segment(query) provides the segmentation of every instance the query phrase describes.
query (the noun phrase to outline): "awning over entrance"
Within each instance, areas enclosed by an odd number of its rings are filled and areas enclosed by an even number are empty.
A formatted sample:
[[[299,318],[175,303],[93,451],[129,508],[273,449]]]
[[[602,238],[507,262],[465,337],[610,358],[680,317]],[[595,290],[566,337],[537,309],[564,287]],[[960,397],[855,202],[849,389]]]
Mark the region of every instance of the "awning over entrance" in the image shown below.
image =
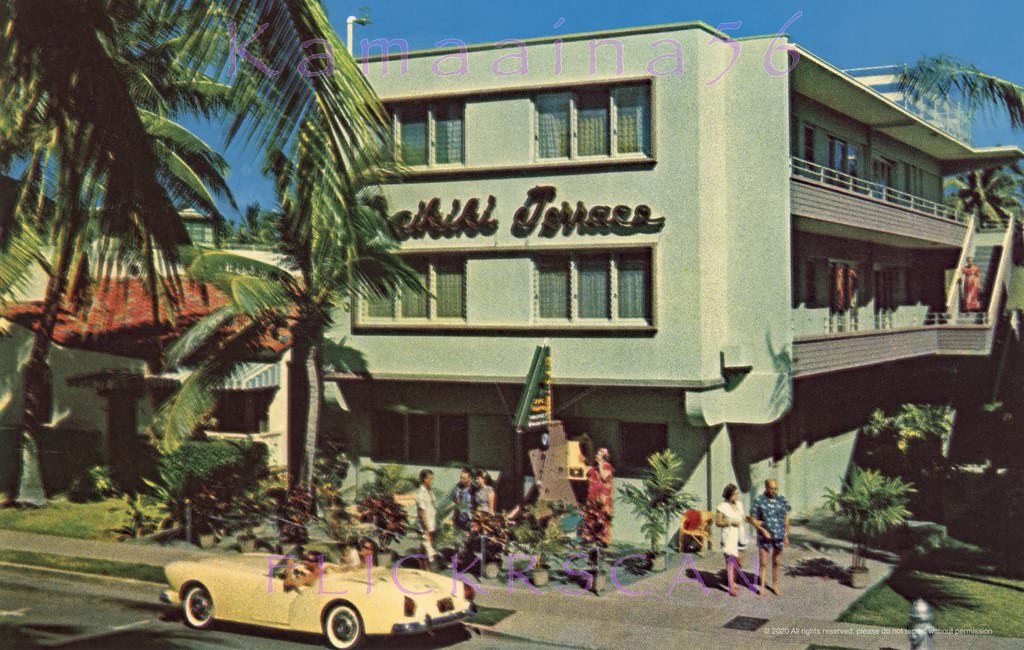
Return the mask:
[[[223,386],[223,390],[249,390],[267,388],[279,388],[281,381],[280,363],[256,363],[250,362],[239,364],[232,377],[226,380]]]

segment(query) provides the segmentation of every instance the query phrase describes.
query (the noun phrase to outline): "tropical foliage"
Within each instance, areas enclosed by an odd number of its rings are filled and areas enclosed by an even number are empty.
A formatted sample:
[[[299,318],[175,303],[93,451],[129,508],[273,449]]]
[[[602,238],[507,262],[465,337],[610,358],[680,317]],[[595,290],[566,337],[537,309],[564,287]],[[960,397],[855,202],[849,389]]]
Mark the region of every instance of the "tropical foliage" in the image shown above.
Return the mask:
[[[0,297],[9,297],[25,287],[33,267],[40,267],[48,277],[43,308],[24,375],[21,472],[13,498],[38,502],[42,497],[38,479],[37,440],[47,412],[48,354],[58,311],[66,301],[78,307],[87,302],[91,281],[128,269],[142,276],[147,285],[154,319],[159,319],[161,296],[173,308],[179,286],[172,275],[179,245],[189,241],[177,209],[184,204],[214,211],[212,192],[230,197],[222,176],[227,168],[222,158],[173,119],[184,114],[210,116],[230,104],[229,87],[181,64],[180,51],[188,8],[121,0],[89,2],[57,2],[53,0],[15,0],[0,5],[0,75],[5,81],[5,93],[0,102],[0,175],[17,169],[20,177],[4,181],[14,192],[0,217]]]
[[[913,486],[896,477],[889,477],[876,470],[864,469],[854,465],[839,491],[827,488],[825,497],[828,507],[837,515],[844,519],[851,529],[855,544],[853,554],[852,568],[861,569],[865,567],[864,548],[874,538],[903,523],[911,514],[907,507],[910,496],[915,490]]]
[[[652,553],[658,553],[660,543],[667,533],[669,520],[678,516],[698,500],[695,494],[684,492],[683,461],[673,450],[667,449],[651,454],[648,458],[648,467],[643,471],[640,485],[629,484],[620,488],[619,492],[622,497],[631,507],[635,515],[642,520],[641,532],[650,541]]]
[[[976,215],[980,226],[1007,226],[1011,216],[1021,209],[1021,173],[1018,167],[1014,165],[1006,168],[992,168],[968,172],[960,176],[948,179],[945,184],[947,191],[952,191],[951,196],[956,207],[965,212]]]

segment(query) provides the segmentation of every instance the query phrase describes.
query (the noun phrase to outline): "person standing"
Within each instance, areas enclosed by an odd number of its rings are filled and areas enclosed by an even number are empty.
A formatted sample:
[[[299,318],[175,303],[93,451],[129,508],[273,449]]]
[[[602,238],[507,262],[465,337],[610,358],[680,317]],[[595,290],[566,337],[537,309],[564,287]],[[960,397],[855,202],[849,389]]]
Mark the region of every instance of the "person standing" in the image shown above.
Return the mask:
[[[972,257],[968,257],[963,272],[963,298],[962,311],[972,312],[981,310],[981,306],[979,297],[980,291],[980,269],[974,263]]]
[[[422,543],[429,562],[433,562],[437,555],[432,543],[433,535],[436,529],[436,502],[432,491],[433,473],[430,469],[422,469],[419,474],[420,485],[416,493],[415,500],[417,511],[417,518],[422,538]]]
[[[717,506],[715,516],[715,524],[721,529],[721,546],[725,558],[727,570],[728,590],[729,595],[734,597],[737,595],[735,587],[735,572],[738,567],[742,571],[742,558],[741,545],[745,543],[743,525],[745,521],[744,512],[740,499],[740,492],[737,486],[729,483],[725,488],[722,495],[723,501]]]
[[[778,587],[779,559],[784,546],[789,546],[789,514],[791,508],[784,496],[779,493],[777,481],[769,478],[765,483],[765,491],[754,500],[748,520],[758,532],[759,563],[759,595],[764,595],[766,578],[765,568],[771,553],[772,581],[772,590],[776,595],[780,594]]]
[[[475,480],[476,490],[473,496],[474,511],[489,514],[494,514],[496,505],[496,496],[489,474],[483,470],[477,470],[475,474]]]
[[[454,508],[453,521],[456,527],[463,531],[468,531],[470,523],[473,503],[473,487],[472,474],[470,468],[462,468],[458,482],[453,488],[450,495]]]

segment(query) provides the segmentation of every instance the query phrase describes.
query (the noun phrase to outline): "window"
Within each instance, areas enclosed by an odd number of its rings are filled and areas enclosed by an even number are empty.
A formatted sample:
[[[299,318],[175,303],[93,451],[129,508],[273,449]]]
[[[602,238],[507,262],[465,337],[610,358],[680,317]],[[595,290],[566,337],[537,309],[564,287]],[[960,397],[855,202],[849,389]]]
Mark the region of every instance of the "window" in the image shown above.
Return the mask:
[[[461,101],[450,101],[419,105],[399,106],[394,109],[395,132],[401,161],[408,166],[425,166],[454,164],[464,162],[464,107]]]
[[[803,130],[804,137],[803,146],[803,159],[813,163],[815,159],[815,146],[814,135],[815,131],[813,126],[805,126]]]
[[[364,301],[364,316],[372,320],[413,320],[464,319],[466,302],[465,259],[460,257],[440,257],[436,258],[408,257],[404,261],[415,272],[426,291],[404,288],[395,296],[371,298]]]
[[[541,257],[536,260],[536,313],[539,319],[575,320],[583,322],[606,321],[641,321],[649,323],[651,319],[651,268],[649,251],[612,253],[583,253]]]
[[[544,93],[537,96],[535,102],[537,117],[537,157],[542,159],[553,158],[569,158],[633,154],[650,155],[650,92],[648,84],[602,88],[590,88],[567,92]]]
[[[667,425],[660,423],[638,423],[622,422],[619,426],[619,463],[620,473],[634,473],[647,467],[647,459],[653,453],[667,448]]]
[[[828,164],[831,169],[840,172],[856,177],[858,176],[858,146],[847,142],[834,136],[829,136],[828,141]]]
[[[377,411],[372,414],[375,459],[379,460],[425,464],[464,463],[468,461],[468,431],[467,416],[455,415],[416,413],[401,413],[390,411]]]

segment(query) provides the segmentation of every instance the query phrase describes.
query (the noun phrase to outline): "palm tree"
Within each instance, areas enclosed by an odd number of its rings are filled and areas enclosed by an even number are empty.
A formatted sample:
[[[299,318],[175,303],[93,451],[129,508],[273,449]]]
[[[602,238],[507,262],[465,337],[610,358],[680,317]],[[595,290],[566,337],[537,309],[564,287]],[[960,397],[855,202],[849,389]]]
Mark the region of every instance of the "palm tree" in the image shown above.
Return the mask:
[[[386,202],[377,187],[394,173],[371,162],[377,155],[354,159],[355,180],[337,188],[309,187],[323,181],[315,175],[302,173],[301,164],[318,165],[301,143],[294,152],[299,164],[281,166],[282,208],[278,222],[282,258],[279,266],[222,251],[200,252],[187,268],[191,278],[212,284],[228,296],[231,302],[196,323],[168,352],[167,366],[192,365],[192,371],[176,394],[165,404],[156,418],[160,447],[168,451],[190,437],[214,405],[214,391],[232,372],[237,362],[250,359],[261,352],[260,339],[287,327],[292,343],[292,372],[289,378],[289,441],[302,441],[300,457],[289,459],[291,484],[308,488],[312,480],[320,418],[325,332],[338,308],[351,309],[353,297],[392,295],[403,288],[423,289],[418,276],[392,252],[398,247],[388,228]],[[303,210],[303,194],[317,197],[317,201],[334,199],[333,209]]]
[[[158,7],[161,16],[175,16],[177,23],[157,22],[146,28],[151,35],[174,33],[174,43],[186,49],[179,59],[196,73],[211,71],[215,80],[234,72],[230,102],[238,108],[228,134],[262,150],[265,164],[284,168],[279,151],[301,152],[287,177],[279,174],[279,194],[292,187],[289,234],[308,243],[309,260],[318,254],[323,239],[343,237],[352,252],[359,247],[360,226],[343,221],[336,232],[320,232],[321,213],[350,214],[358,166],[352,156],[384,159],[392,148],[363,146],[388,141],[388,123],[383,107],[331,27],[320,3],[315,0],[169,0],[145,5]],[[21,94],[20,109],[9,113],[11,124],[22,125],[44,95],[52,111],[88,139],[63,154],[77,154],[83,161],[68,168],[78,170],[67,183],[96,178],[105,179],[104,203],[124,224],[136,219],[147,249],[157,248],[171,265],[175,261],[174,244],[185,240],[184,229],[159,178],[155,153],[109,44],[126,18],[139,10],[140,0],[11,0],[0,5],[0,61],[6,92]],[[70,265],[65,254],[53,270],[42,332],[52,331],[52,319],[66,287]],[[63,210],[59,219],[78,227],[81,211]],[[22,235],[7,250],[31,251],[29,235]],[[272,27],[260,43],[246,46],[247,37]],[[61,250],[75,250],[74,242],[66,237]],[[314,44],[321,59],[306,61]],[[32,421],[31,408],[28,429],[39,428]],[[248,53],[239,64],[240,47]],[[259,67],[247,63],[258,56]]]
[[[159,318],[161,293],[173,304],[177,286],[167,272],[177,261],[177,246],[188,242],[175,205],[181,203],[216,210],[210,189],[231,199],[224,180],[226,161],[170,117],[185,112],[207,115],[226,105],[230,88],[183,68],[174,55],[174,20],[154,5],[143,7],[121,2],[110,16],[97,16],[76,3],[56,5],[45,1],[36,4],[16,2],[0,10],[0,24],[11,37],[0,55],[0,72],[11,81],[11,92],[0,106],[0,121],[9,137],[0,151],[0,172],[18,165],[24,167],[0,229],[0,294],[7,295],[24,284],[34,264],[42,267],[48,277],[43,306],[23,378],[22,455],[17,487],[9,493],[12,499],[40,504],[45,501],[39,478],[37,439],[49,407],[49,372],[47,358],[59,310],[70,297],[82,302],[94,277],[108,276],[119,266],[137,262],[148,286],[154,320]],[[61,43],[59,37],[71,30],[84,39],[78,43]],[[83,63],[96,66],[96,77],[78,70]],[[110,99],[101,115],[95,97]],[[62,46],[67,60],[46,50]],[[39,21],[55,19],[56,34]]]
[[[955,205],[960,210],[976,215],[981,226],[994,225],[1006,226],[1012,214],[1021,208],[1020,192],[1022,179],[1020,170],[1015,165],[1004,168],[989,168],[978,171],[971,171],[954,178],[947,179],[945,185],[947,190],[952,189]]]
[[[1024,86],[985,73],[970,64],[946,55],[924,57],[905,71],[900,79],[900,90],[914,101],[923,96],[944,99],[957,99],[963,102],[970,115],[977,110],[1004,113],[1014,128],[1024,128]]]

